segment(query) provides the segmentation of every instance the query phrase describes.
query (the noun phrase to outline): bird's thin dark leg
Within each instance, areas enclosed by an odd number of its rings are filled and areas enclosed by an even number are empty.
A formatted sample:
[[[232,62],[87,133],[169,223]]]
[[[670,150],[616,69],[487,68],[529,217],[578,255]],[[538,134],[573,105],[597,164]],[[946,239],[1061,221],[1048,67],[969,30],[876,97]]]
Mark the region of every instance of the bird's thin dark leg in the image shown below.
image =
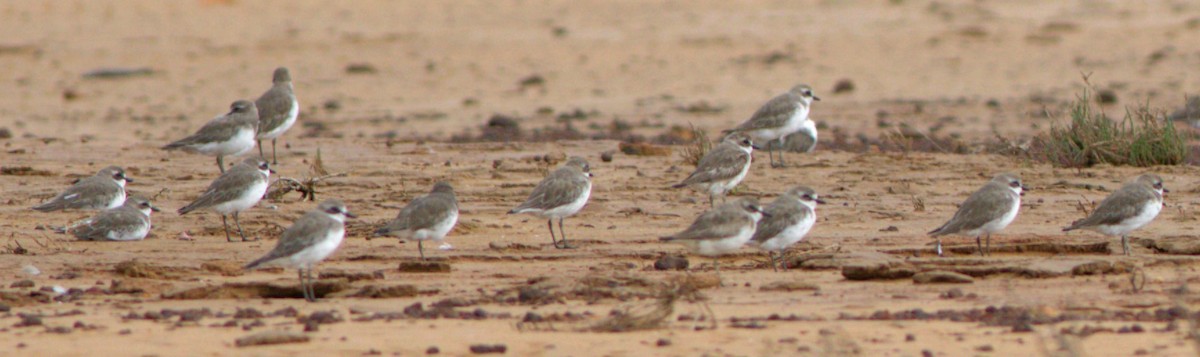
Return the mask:
[[[252,241],[249,239],[247,239],[241,226],[240,227],[239,212],[235,212],[232,214],[235,221],[235,225],[237,226],[238,232],[243,242]]]
[[[552,243],[555,248],[559,248],[559,244],[556,237],[555,236],[553,230],[553,219],[549,217],[547,224],[552,239]]]
[[[779,167],[786,167],[786,163],[784,159],[784,155],[787,151],[785,147],[786,140],[786,136],[784,136],[779,139],[779,145],[778,149],[780,150],[779,157]]]
[[[257,146],[260,153],[260,158],[264,160],[265,162],[265,156],[261,140],[256,140],[256,146]]]
[[[990,240],[990,233],[987,233],[986,240],[986,255],[989,256],[991,255]]]
[[[225,214],[221,214],[222,221],[226,237],[228,242],[233,242],[229,234],[229,229],[227,223],[227,219]]]
[[[217,164],[219,168],[221,174],[224,174],[225,172],[223,158],[223,156],[219,155],[218,155],[216,159]]]
[[[564,222],[565,217],[560,217],[559,221],[560,233],[560,238],[561,236],[560,242],[562,246],[561,249],[570,249],[575,247],[568,244],[567,239],[563,225],[564,225],[563,220]]]
[[[1128,236],[1126,235],[1121,235],[1121,240],[1124,252],[1124,255],[1129,256],[1131,255],[1129,242],[1128,241]]]
[[[315,284],[316,280],[314,274],[315,266],[311,266],[305,271],[308,275],[309,285],[309,295],[312,299],[310,301],[314,302],[318,299],[315,294]]]
[[[305,280],[304,270],[302,267],[297,270],[300,287],[303,296],[305,300],[309,300],[308,291],[306,287]]]
[[[771,268],[772,266],[773,271],[777,272],[779,271],[776,262],[775,256],[773,251],[768,251],[768,255],[770,260]]]
[[[977,236],[976,238],[977,244],[977,248],[980,255],[982,256],[985,254],[984,253],[982,245],[982,239],[981,241],[982,236]]]
[[[278,163],[277,159],[276,148],[276,143],[277,139],[272,139],[272,165],[276,165]],[[263,159],[265,160],[265,156]]]
[[[418,241],[418,245],[420,256],[422,261],[425,261],[426,259],[423,253],[423,241],[419,240]]]
[[[715,207],[715,201],[714,194],[710,192],[709,195],[709,197],[710,209]]]
[[[940,236],[935,239],[937,240],[936,247],[936,252],[939,257],[943,257],[943,250],[942,241],[940,237]]]

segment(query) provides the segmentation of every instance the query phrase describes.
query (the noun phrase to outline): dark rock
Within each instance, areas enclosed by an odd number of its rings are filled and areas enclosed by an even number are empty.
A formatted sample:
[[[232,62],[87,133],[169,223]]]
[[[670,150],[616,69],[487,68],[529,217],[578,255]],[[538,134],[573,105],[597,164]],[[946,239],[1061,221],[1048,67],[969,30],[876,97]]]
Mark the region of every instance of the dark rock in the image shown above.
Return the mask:
[[[17,323],[14,327],[19,327],[40,326],[44,324],[41,317],[37,315],[23,315],[21,321]]]
[[[669,255],[659,258],[654,264],[654,268],[657,270],[686,270],[689,266],[689,262],[686,257],[677,255]]]
[[[410,261],[400,263],[398,268],[400,272],[413,273],[446,273],[451,271],[450,263],[434,261]]]
[[[789,292],[794,291],[818,291],[821,289],[818,285],[810,283],[793,281],[777,281],[760,286],[759,290],[764,291],[785,291]]]
[[[518,289],[518,301],[523,304],[533,304],[542,302],[549,299],[551,296],[549,291],[545,289],[533,286],[524,286]]]
[[[842,275],[849,280],[887,280],[908,278],[913,276],[917,273],[910,267],[892,262],[880,261],[864,261],[842,266]]]
[[[1117,95],[1114,90],[1108,89],[1101,89],[1096,93],[1096,97],[1097,101],[1101,104],[1112,104],[1117,102]]]
[[[664,338],[661,338],[656,341],[656,346],[661,347],[669,346],[672,345],[672,341],[668,339]]]
[[[427,348],[425,352],[428,355],[435,355],[440,353],[440,352],[439,348],[435,346],[430,346],[432,347]]]
[[[345,72],[349,74],[372,74],[377,73],[377,69],[372,65],[368,63],[351,63],[346,66]]]
[[[853,81],[849,79],[841,79],[836,82],[832,92],[835,94],[840,94],[847,93],[851,92],[855,90],[855,85]]]
[[[964,296],[964,292],[958,288],[953,288],[941,293],[940,297],[944,299],[951,299],[960,298]]]
[[[962,284],[973,283],[974,279],[967,275],[959,273],[946,271],[932,271],[915,274],[913,277],[914,284],[935,284],[939,283]]]
[[[606,151],[601,154],[601,158],[602,162],[609,163],[607,162],[612,162],[613,158],[614,155],[612,151]]]
[[[502,354],[506,353],[507,349],[506,345],[502,344],[495,344],[491,345],[485,344],[474,344],[469,347],[470,351],[474,354]]]
[[[22,280],[12,283],[9,288],[31,288],[35,286],[35,284],[32,280],[24,279],[26,280]]]

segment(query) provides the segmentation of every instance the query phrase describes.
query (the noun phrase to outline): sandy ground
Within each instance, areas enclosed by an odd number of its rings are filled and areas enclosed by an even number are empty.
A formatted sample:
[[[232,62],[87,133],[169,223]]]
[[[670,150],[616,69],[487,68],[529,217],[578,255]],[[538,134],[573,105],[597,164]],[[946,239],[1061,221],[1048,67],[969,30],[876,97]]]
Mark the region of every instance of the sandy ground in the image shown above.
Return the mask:
[[[902,124],[979,144],[1003,136],[1020,141],[1051,125],[1083,86],[1080,73],[1118,98],[1108,112],[1143,103],[1169,111],[1200,90],[1200,5],[1182,1],[942,1],[466,2],[306,1],[15,1],[0,6],[0,121],[14,136],[3,141],[0,166],[34,171],[0,176],[0,281],[0,345],[9,353],[37,355],[425,354],[467,355],[472,344],[504,344],[509,355],[1043,355],[1192,355],[1195,260],[1197,170],[1191,167],[1155,167],[1172,191],[1158,220],[1136,234],[1134,257],[1121,257],[1116,239],[1059,230],[1126,180],[1146,169],[1101,167],[1079,170],[1057,169],[1025,159],[991,155],[828,150],[833,133],[874,138]],[[798,166],[776,170],[757,160],[739,195],[769,200],[796,183],[813,186],[828,200],[810,237],[790,252],[795,269],[777,273],[765,266],[766,256],[749,248],[722,261],[722,287],[712,287],[714,273],[708,260],[692,256],[690,272],[654,270],[655,259],[681,250],[656,238],[681,230],[707,207],[700,193],[667,189],[690,171],[679,155],[599,157],[619,146],[614,140],[450,144],[451,137],[473,137],[493,114],[516,117],[523,129],[565,128],[561,118],[584,113],[569,124],[589,137],[625,122],[634,134],[653,138],[674,125],[693,125],[714,134],[745,119],[765,100],[799,82],[812,84],[822,99],[811,114],[824,128],[817,153],[789,156]],[[310,304],[296,298],[294,271],[243,272],[236,268],[270,250],[282,228],[314,205],[292,194],[245,212],[243,224],[261,242],[225,243],[216,214],[175,215],[217,175],[211,158],[156,149],[227,110],[230,101],[255,97],[267,88],[273,67],[290,66],[302,107],[302,123],[281,139],[279,176],[307,178],[318,149],[328,171],[347,174],[319,185],[318,198],[339,197],[358,215],[342,248],[322,266],[322,301]],[[162,208],[150,239],[129,243],[79,242],[50,230],[88,216],[90,212],[39,213],[28,209],[79,178],[112,163],[129,168],[133,192],[154,196]],[[936,260],[925,232],[943,223],[965,197],[998,171],[1015,171],[1031,186],[1015,224],[992,240],[999,253],[984,259],[972,255],[969,238],[950,238],[951,256]],[[405,272],[397,267],[417,260],[416,244],[365,236],[437,180],[451,180],[459,195],[463,215],[447,250],[427,249],[450,273]],[[579,250],[553,250],[540,218],[505,215],[564,154],[587,157],[596,175],[592,201],[566,225]],[[659,327],[624,333],[589,332],[617,311],[650,312],[662,295],[680,298]],[[309,337],[306,343],[238,348],[237,339],[271,330]],[[907,272],[956,270],[975,277],[970,284],[914,284]],[[869,281],[849,280],[844,270],[879,265],[903,276]],[[112,79],[86,78],[89,70],[149,67],[151,75]],[[852,81],[854,90],[834,93],[836,82]],[[665,286],[683,287],[685,294],[667,294]]]

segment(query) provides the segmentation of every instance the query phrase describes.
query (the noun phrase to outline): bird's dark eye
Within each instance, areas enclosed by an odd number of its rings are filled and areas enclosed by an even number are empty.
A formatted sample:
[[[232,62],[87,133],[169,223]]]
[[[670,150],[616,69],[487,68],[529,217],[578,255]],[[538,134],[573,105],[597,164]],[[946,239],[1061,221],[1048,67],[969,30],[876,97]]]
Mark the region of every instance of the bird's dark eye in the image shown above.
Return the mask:
[[[1154,184],[1154,188],[1158,189],[1162,189],[1163,188],[1163,184],[1160,182]]]
[[[1021,186],[1021,183],[1017,181],[1013,181],[1011,182],[1010,183],[1010,187],[1017,188]]]

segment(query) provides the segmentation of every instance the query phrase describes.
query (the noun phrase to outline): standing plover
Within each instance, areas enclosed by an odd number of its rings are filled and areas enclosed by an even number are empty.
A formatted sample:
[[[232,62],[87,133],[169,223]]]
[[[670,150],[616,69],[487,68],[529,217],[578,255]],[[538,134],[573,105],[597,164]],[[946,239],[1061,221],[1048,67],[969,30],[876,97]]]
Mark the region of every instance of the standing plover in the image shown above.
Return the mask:
[[[454,190],[448,182],[437,182],[430,193],[415,199],[405,206],[392,221],[375,231],[375,236],[390,236],[417,241],[421,259],[425,260],[422,242],[426,240],[442,241],[450,231],[457,223],[459,212]]]
[[[775,252],[779,252],[782,259],[782,252],[792,245],[802,240],[814,225],[817,218],[815,210],[817,205],[825,203],[812,188],[804,186],[798,186],[789,190],[774,201],[764,211],[768,216],[757,223],[756,230],[751,240],[760,248],[767,251],[774,271],[778,271],[777,267],[785,262],[776,263]]]
[[[273,74],[273,86],[255,101],[259,114],[259,121],[256,139],[261,158],[265,159],[261,140],[270,139],[272,144],[272,165],[277,164],[276,149],[276,139],[288,130],[295,124],[299,111],[299,105],[294,90],[289,71],[286,67],[278,67]]]
[[[51,200],[31,208],[38,211],[46,212],[67,209],[103,209],[120,207],[126,200],[125,186],[127,182],[133,182],[133,180],[126,176],[124,169],[116,166],[111,166],[99,170],[95,175],[81,179]]]
[[[571,157],[562,167],[552,172],[537,185],[526,200],[507,214],[531,213],[548,219],[548,226],[554,247],[559,249],[574,248],[568,244],[563,224],[564,219],[575,214],[581,210],[588,201],[592,187],[590,166],[586,160],[580,157]],[[554,237],[552,221],[558,217],[561,237],[561,243]]]
[[[131,241],[144,239],[148,234],[151,228],[151,212],[161,211],[148,200],[138,196],[132,196],[127,199],[122,206],[104,210],[95,216],[85,220],[71,230],[73,235],[81,240]]]
[[[975,237],[980,255],[990,254],[990,235],[1004,229],[1016,218],[1020,205],[1020,198],[1028,188],[1023,185],[1019,177],[1014,174],[1002,173],[994,177],[965,201],[950,220],[940,227],[927,233],[937,239],[936,251],[939,256],[943,255],[941,236],[951,234],[959,234]],[[981,239],[985,235],[987,240],[987,249],[986,253]]]
[[[163,150],[182,150],[186,152],[197,153],[216,156],[216,160],[221,172],[225,173],[224,157],[239,155],[253,148],[256,142],[255,137],[259,120],[258,111],[254,103],[246,100],[239,100],[231,104],[231,111],[226,114],[212,119],[192,135],[164,146]]]
[[[310,211],[300,218],[284,231],[275,248],[264,256],[246,265],[244,269],[253,269],[261,265],[270,263],[297,269],[305,299],[311,302],[316,300],[313,278],[313,274],[316,264],[324,260],[340,246],[345,234],[344,222],[347,217],[352,218],[358,217],[348,211],[342,201],[335,199],[329,199],[319,204],[315,210]]]
[[[1112,236],[1120,236],[1124,255],[1131,255],[1128,239],[1129,233],[1149,223],[1159,214],[1163,207],[1163,194],[1170,191],[1164,187],[1162,178],[1154,174],[1142,174],[1104,199],[1088,217],[1075,222],[1070,226],[1063,229],[1064,232],[1077,229],[1085,229]]]
[[[239,219],[239,212],[250,208],[257,204],[266,193],[269,183],[269,175],[274,172],[266,161],[258,158],[247,158],[213,181],[203,193],[191,203],[178,210],[179,214],[183,215],[198,209],[210,209],[221,215],[227,241],[232,241],[229,232],[226,215],[232,214],[239,233],[243,241],[251,241],[245,237]]]
[[[702,214],[683,232],[670,236],[660,238],[660,241],[678,243],[682,244],[694,253],[713,258],[714,268],[719,278],[719,264],[717,258],[721,255],[738,250],[754,236],[757,223],[766,215],[755,199],[751,198],[741,198],[731,202],[725,203]]]
[[[777,150],[781,150],[781,152],[788,152],[809,153],[814,151],[818,142],[818,131],[817,126],[814,120],[810,118],[804,122],[804,126],[798,131],[787,135],[781,141],[772,141],[768,143],[768,149]]]
[[[752,141],[749,137],[739,134],[732,134],[725,137],[720,144],[713,148],[700,159],[695,170],[680,183],[671,187],[676,188],[688,187],[708,193],[709,197],[710,209],[714,207],[714,197],[721,196],[724,200],[724,195],[739,184],[745,177],[751,165],[754,146]]]
[[[803,83],[792,88],[787,92],[772,98],[755,112],[752,117],[735,128],[726,131],[727,133],[736,132],[745,133],[758,142],[765,143],[776,139],[781,146],[787,135],[808,127],[807,123],[812,102],[821,100],[814,95],[811,87]],[[774,160],[773,151],[768,147],[770,163],[772,167],[782,167],[786,165],[781,151],[778,165]],[[815,138],[816,131],[812,130],[812,137]],[[815,125],[811,125],[814,130]]]

